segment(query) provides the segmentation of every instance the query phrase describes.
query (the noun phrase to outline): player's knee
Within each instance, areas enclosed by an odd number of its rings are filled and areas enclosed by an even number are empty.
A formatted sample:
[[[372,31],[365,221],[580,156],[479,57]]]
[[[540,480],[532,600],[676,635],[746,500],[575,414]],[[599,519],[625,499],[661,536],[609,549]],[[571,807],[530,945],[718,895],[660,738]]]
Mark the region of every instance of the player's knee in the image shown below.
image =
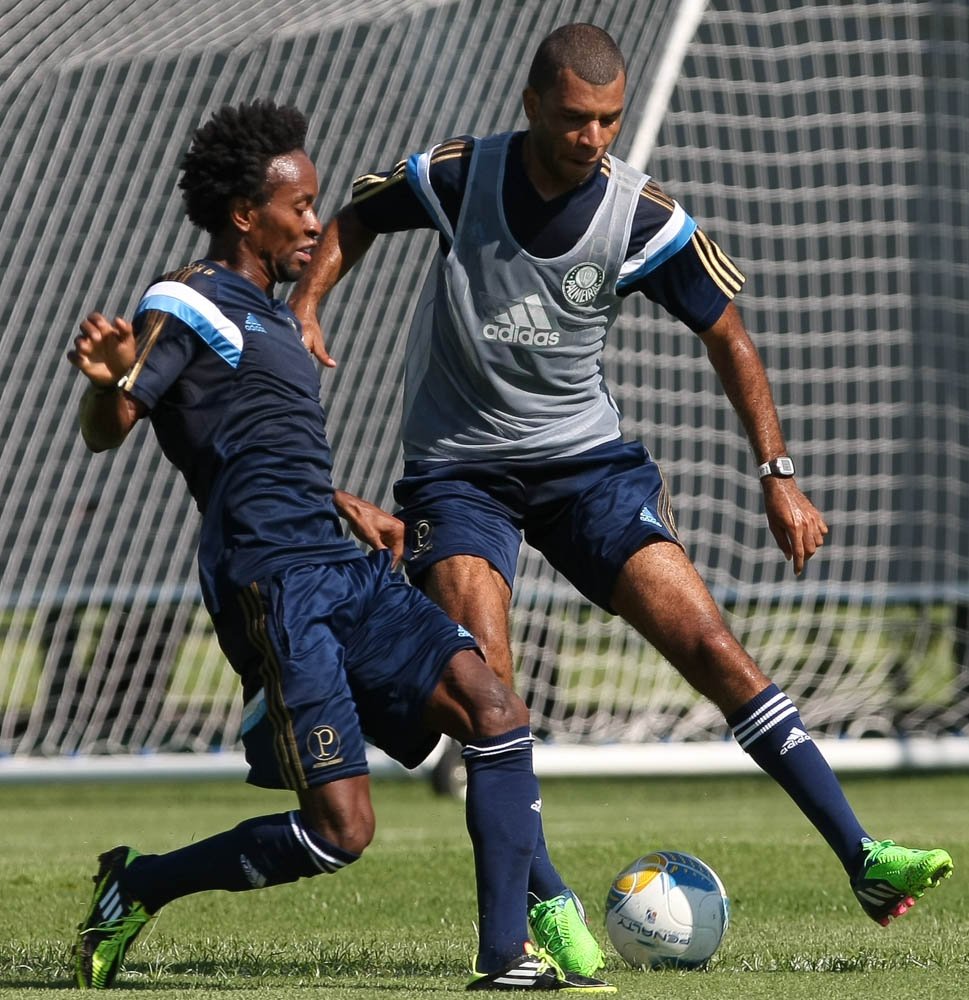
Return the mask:
[[[428,703],[425,720],[429,728],[445,733],[463,742],[472,737],[496,736],[528,723],[528,710],[524,703],[509,687],[504,684],[476,653],[470,650],[463,650],[452,658]]]
[[[495,736],[529,724],[529,712],[522,699],[496,677],[493,685],[488,686],[487,690],[482,692],[472,707],[470,715],[475,736]]]
[[[374,835],[374,824],[365,827],[361,826],[343,831],[336,841],[336,845],[349,854],[355,855],[357,859],[371,843]]]
[[[352,856],[355,861],[372,842],[375,831],[375,821],[372,811],[365,811],[348,816],[330,817],[307,817],[304,812],[301,816],[303,828],[311,832],[314,837]]]
[[[300,822],[304,829],[336,848],[358,857],[372,841],[375,830],[375,817],[369,795],[369,783],[366,775],[325,784],[308,789],[300,794]]]

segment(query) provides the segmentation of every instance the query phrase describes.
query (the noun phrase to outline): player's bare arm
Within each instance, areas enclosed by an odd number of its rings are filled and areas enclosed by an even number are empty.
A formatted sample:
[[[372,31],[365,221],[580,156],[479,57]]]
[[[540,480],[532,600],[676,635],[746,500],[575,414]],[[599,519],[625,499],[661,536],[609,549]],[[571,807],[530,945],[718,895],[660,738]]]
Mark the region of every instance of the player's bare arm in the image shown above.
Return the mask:
[[[742,422],[758,464],[787,454],[786,446],[764,366],[735,306],[731,302],[714,326],[700,335],[712,364],[730,401]],[[801,491],[792,477],[784,479],[767,476],[762,481],[768,522],[772,535],[786,558],[792,561],[795,574],[800,575],[807,561],[823,543],[828,528],[821,514]]]
[[[377,550],[390,549],[393,553],[395,567],[403,559],[404,539],[404,526],[402,521],[375,505],[343,490],[334,490],[334,503],[339,513],[348,523],[354,535],[366,544]]]
[[[346,205],[326,224],[309,266],[304,270],[288,302],[302,325],[304,345],[325,367],[335,367],[336,363],[326,349],[318,314],[321,302],[329,292],[366,252],[377,235],[362,223],[352,205]]]
[[[82,436],[90,451],[99,452],[115,448],[121,444],[142,414],[138,403],[118,387],[118,383],[134,364],[136,351],[134,333],[130,323],[119,316],[112,322],[100,313],[91,313],[80,325],[81,332],[75,339],[73,349],[67,352],[67,360],[88,378],[89,384],[81,400],[79,414]]]

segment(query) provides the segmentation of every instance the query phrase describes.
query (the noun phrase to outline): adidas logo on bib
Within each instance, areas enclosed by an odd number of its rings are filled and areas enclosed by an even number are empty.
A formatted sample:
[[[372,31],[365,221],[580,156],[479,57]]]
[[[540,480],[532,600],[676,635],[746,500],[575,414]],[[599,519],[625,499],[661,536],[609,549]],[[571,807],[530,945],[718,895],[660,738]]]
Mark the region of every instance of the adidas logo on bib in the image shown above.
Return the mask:
[[[532,294],[495,316],[492,322],[485,324],[482,329],[483,339],[509,344],[535,347],[556,346],[559,342],[560,336],[559,332],[552,330],[550,321],[538,294]]]

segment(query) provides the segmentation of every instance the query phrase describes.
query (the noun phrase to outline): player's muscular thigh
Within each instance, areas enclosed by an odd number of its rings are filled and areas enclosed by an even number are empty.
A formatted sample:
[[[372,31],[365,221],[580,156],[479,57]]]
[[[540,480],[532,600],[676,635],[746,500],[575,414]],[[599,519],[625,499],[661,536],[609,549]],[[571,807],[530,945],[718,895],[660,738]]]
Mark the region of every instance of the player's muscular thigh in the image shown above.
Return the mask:
[[[491,668],[504,683],[511,688],[513,672],[509,633],[509,610],[511,592],[503,577],[487,560],[474,556],[459,555],[442,560],[429,568],[422,583],[425,592],[456,621],[472,632]]]

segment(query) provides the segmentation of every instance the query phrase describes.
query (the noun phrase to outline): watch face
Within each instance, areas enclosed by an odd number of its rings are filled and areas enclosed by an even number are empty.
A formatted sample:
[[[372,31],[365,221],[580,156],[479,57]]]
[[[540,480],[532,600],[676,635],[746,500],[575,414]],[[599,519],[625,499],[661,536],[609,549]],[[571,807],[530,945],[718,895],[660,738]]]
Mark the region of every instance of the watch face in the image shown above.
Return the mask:
[[[769,477],[788,478],[794,477],[796,472],[793,460],[787,456],[783,456],[778,458],[770,460],[759,467],[759,471],[761,478]]]

